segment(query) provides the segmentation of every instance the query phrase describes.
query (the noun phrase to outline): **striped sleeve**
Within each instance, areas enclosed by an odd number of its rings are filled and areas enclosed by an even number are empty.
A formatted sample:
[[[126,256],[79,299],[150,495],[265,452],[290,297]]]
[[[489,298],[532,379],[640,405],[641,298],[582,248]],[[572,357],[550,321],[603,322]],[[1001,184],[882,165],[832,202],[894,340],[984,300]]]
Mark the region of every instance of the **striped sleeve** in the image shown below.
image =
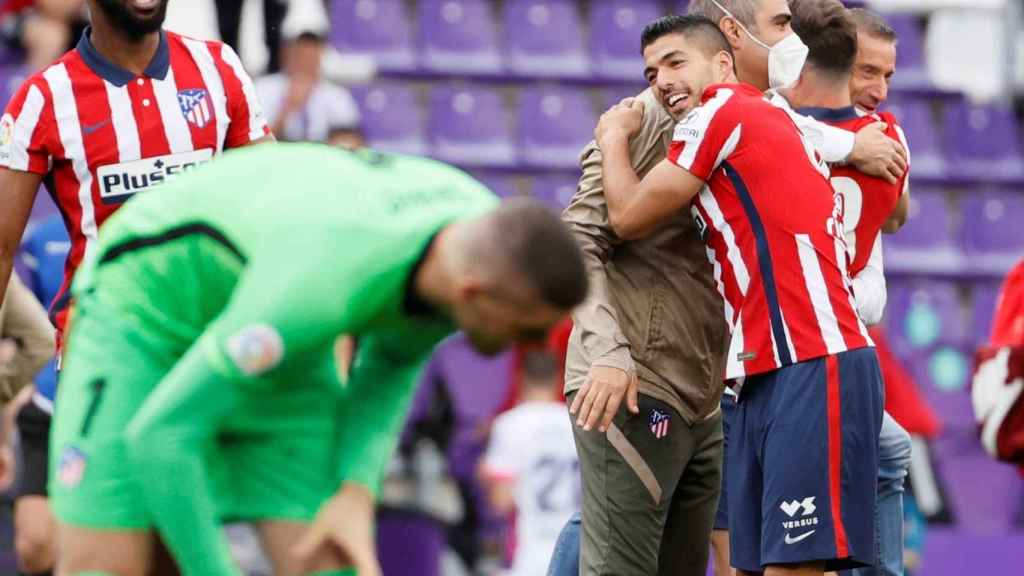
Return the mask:
[[[0,121],[0,166],[12,169],[45,175],[49,170],[51,154],[49,143],[52,139],[49,128],[52,124],[52,111],[45,82],[34,79],[25,82],[11,100]]]
[[[890,114],[891,120],[890,127],[895,133],[898,139],[906,151],[907,169],[902,178],[901,183],[901,194],[906,194],[909,190],[909,178],[911,166],[911,156],[909,144],[904,131],[895,118]]]
[[[222,80],[226,95],[228,116],[230,121],[226,135],[224,148],[232,148],[241,146],[271,134],[264,113],[257,97],[254,84],[234,50],[226,44],[211,43],[210,49]]]
[[[738,122],[733,115],[720,113],[733,94],[731,89],[719,89],[715,94],[676,125],[668,153],[668,159],[703,180],[708,180],[713,172],[728,155],[721,152],[730,140]]]

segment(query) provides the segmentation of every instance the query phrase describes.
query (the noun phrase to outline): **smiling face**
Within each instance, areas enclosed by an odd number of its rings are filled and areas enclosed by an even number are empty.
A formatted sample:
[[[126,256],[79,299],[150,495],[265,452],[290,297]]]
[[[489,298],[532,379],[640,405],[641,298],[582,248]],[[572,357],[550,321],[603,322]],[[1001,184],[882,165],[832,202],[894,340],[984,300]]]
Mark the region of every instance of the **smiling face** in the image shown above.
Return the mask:
[[[708,50],[700,45],[699,41],[690,41],[684,33],[671,33],[658,38],[646,47],[643,52],[645,63],[645,78],[653,90],[658,101],[674,120],[678,121],[699,104],[704,91],[709,85],[726,81],[731,74],[732,60],[726,51],[720,51],[712,55],[706,54]]]
[[[872,113],[887,100],[889,86],[896,69],[896,43],[890,40],[873,36],[869,33],[859,31],[857,55],[850,81],[850,94],[854,104],[863,111]]]

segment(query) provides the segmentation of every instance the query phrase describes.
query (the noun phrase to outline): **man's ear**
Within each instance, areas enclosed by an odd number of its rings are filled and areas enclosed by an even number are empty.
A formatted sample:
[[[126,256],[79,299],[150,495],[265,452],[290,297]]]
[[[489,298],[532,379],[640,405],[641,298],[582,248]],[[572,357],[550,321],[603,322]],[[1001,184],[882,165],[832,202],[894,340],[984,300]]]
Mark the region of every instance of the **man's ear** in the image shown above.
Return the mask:
[[[484,283],[477,278],[472,276],[467,276],[456,281],[455,291],[456,297],[459,301],[465,302],[479,296],[484,289]]]
[[[734,19],[728,16],[723,16],[718,23],[719,28],[722,32],[730,45],[734,50],[738,48],[742,41],[743,32]]]
[[[717,75],[716,81],[720,83],[724,82],[735,72],[733,56],[723,50],[716,54],[714,62],[716,77]]]

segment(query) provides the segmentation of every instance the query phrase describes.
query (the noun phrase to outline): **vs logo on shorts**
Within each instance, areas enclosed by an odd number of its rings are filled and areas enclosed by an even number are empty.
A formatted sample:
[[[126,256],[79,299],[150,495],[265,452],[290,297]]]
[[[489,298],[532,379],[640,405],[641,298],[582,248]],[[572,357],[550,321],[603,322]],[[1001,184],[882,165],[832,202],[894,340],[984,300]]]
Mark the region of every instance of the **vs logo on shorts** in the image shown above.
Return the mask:
[[[650,430],[656,439],[660,439],[668,435],[670,427],[671,418],[670,414],[657,409],[652,409],[649,419]]]

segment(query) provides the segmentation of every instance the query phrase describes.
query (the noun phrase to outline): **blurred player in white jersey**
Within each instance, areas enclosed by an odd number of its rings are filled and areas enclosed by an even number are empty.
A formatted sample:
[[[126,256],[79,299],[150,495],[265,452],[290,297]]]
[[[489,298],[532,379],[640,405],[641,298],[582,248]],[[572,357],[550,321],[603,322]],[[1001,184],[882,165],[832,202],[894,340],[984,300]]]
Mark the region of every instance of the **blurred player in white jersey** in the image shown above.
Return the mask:
[[[536,576],[545,574],[560,530],[580,506],[580,483],[579,466],[570,421],[566,416],[566,406],[558,399],[557,382],[558,361],[548,353],[539,351],[526,354],[523,369],[523,399],[518,406],[498,417],[493,424],[490,441],[481,465],[481,476],[492,505],[500,513],[515,513],[515,539],[512,565],[506,576]]]

